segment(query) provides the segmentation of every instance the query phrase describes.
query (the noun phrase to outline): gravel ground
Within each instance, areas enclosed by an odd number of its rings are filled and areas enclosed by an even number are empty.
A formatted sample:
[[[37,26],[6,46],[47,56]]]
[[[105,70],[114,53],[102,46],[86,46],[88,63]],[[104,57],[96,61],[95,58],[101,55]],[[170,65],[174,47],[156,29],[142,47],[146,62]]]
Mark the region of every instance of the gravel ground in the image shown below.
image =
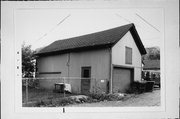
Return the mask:
[[[107,101],[95,103],[87,103],[81,104],[71,105],[68,106],[73,107],[71,106],[75,107],[80,107],[78,106],[83,107],[106,107],[104,106],[109,107],[113,106],[111,107],[128,106],[135,106],[133,107],[138,106],[160,106],[160,90],[155,90],[152,92],[150,92],[137,95],[133,96],[130,98],[123,101]]]

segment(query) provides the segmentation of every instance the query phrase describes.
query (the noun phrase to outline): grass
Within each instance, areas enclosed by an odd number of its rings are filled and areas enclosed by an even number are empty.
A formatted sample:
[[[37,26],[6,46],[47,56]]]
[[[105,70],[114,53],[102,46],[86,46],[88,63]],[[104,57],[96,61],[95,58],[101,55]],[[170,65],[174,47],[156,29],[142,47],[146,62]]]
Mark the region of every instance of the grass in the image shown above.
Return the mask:
[[[29,88],[28,89],[28,102],[33,102],[43,100],[47,100],[56,99],[63,98],[64,96],[64,94],[62,93],[55,93],[52,91],[43,89]],[[25,102],[26,98],[26,91],[24,87],[23,86],[22,93],[22,99],[23,103]],[[65,94],[66,97],[74,95],[75,94]]]
[[[90,103],[105,101],[122,100],[125,98],[115,94],[90,94],[84,97],[79,98],[75,97],[76,98],[69,97],[78,94],[65,94],[65,98],[63,93],[55,93],[52,91],[45,90],[43,89],[29,88],[28,91],[28,104],[23,105],[26,107],[51,107],[64,106],[73,104]],[[23,88],[22,93],[23,103],[25,103],[25,100],[26,92],[25,88]]]
[[[45,100],[41,100],[37,102],[32,106],[35,107],[58,107],[62,106],[73,105],[87,103],[95,103],[105,101],[117,101],[125,99],[122,97],[116,96],[118,95],[110,94],[111,95],[107,94],[92,94],[92,95],[85,97],[75,98],[69,97],[65,97],[57,99],[52,98],[54,99]]]

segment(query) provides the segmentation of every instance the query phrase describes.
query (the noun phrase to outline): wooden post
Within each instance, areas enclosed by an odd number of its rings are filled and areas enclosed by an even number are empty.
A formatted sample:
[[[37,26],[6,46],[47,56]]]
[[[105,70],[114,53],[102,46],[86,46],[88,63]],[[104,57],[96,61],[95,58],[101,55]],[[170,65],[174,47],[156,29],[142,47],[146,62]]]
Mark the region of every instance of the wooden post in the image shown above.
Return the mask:
[[[65,98],[65,89],[64,91],[65,87],[65,77],[63,77],[63,78],[64,90],[63,88],[64,92],[63,90],[63,95]]]
[[[94,83],[95,81],[95,91],[93,92],[97,93],[97,87],[96,82],[97,84],[96,79],[96,77]]]
[[[113,78],[112,80],[113,71],[112,58],[112,50],[113,49],[109,48],[109,52],[110,56],[109,55],[110,60],[109,69],[110,69],[109,74],[109,93],[112,94],[113,92],[113,83],[112,85],[113,81],[112,82]]]
[[[27,105],[28,101],[28,78],[25,79],[26,83],[26,102],[25,102]]]

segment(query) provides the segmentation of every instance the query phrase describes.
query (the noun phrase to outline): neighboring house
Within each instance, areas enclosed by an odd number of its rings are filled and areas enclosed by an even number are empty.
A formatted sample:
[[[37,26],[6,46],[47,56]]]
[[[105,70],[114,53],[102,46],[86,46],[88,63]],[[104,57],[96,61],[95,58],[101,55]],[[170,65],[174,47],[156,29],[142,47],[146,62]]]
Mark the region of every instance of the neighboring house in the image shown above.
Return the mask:
[[[144,76],[145,78],[147,76],[147,72],[149,72],[149,76],[150,80],[154,80],[156,84],[158,84],[160,87],[160,60],[143,60],[144,66],[143,67],[143,71],[145,76]]]
[[[125,92],[129,88],[129,84],[133,81],[137,80],[141,80],[142,64],[141,56],[147,53],[136,30],[134,24],[129,24],[123,26],[103,31],[81,36],[76,37],[63,40],[59,40],[54,42],[41,50],[36,54],[38,56],[37,61],[37,66],[39,74],[38,77],[81,77],[90,78],[92,79],[84,83],[84,79],[76,80],[72,78],[67,82],[71,84],[72,88],[72,92],[79,93],[87,93],[92,91],[94,86],[98,84],[92,82],[94,78],[98,83],[107,83],[103,85],[99,84],[99,88],[102,90],[100,91],[113,93],[118,92]],[[56,80],[52,80],[48,82],[44,81],[40,82],[42,87],[52,89]],[[105,86],[106,88],[102,87],[101,86]]]
[[[147,72],[147,71],[151,73],[157,73],[155,72],[160,73],[160,60],[143,60],[144,66],[143,65],[143,70]]]

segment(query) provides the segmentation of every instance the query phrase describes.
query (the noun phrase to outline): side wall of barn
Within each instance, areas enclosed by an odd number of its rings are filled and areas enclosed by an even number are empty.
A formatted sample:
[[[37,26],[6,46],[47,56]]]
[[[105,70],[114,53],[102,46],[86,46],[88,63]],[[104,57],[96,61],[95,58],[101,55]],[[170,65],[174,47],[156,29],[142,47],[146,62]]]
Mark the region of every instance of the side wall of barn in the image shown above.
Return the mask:
[[[37,59],[37,65],[39,74],[38,77],[53,77],[53,78],[46,79],[41,81],[41,86],[48,89],[53,89],[54,87],[54,83],[61,82],[63,81],[63,79],[55,78],[54,77],[66,77],[65,81],[67,83],[71,84],[72,90],[72,92],[76,93],[80,93],[81,91],[81,79],[80,81],[81,73],[81,68],[84,67],[91,67],[91,91],[94,91],[95,89],[101,92],[106,92],[106,89],[107,85],[106,85],[108,78],[109,80],[110,60],[109,49],[99,49],[97,50],[85,51],[62,54],[51,56],[41,57]],[[53,74],[53,72],[61,72],[58,74]],[[69,80],[67,77],[70,77]]]

